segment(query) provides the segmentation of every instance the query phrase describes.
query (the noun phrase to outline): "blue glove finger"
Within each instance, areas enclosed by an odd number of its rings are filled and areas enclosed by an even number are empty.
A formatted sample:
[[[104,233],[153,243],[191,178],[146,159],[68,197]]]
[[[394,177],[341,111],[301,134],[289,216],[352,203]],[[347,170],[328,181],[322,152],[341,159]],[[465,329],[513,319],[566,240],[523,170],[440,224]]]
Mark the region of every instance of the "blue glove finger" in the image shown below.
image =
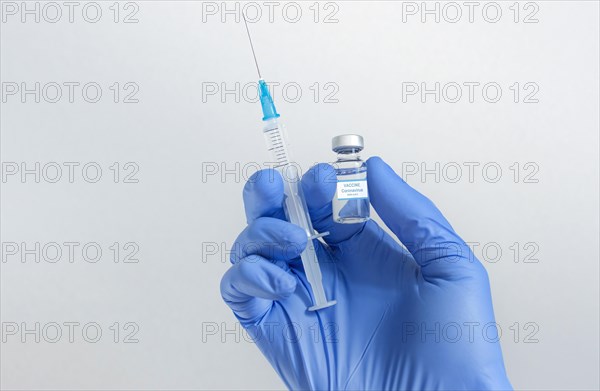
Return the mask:
[[[367,160],[369,193],[371,202],[379,215],[387,225],[407,248],[421,267],[424,277],[450,278],[461,274],[466,270],[472,270],[478,263],[462,239],[456,234],[451,226],[434,204],[427,198],[411,187],[401,178],[379,157],[373,157]]]
[[[255,255],[261,256],[270,260],[281,261],[289,261],[299,257],[306,246],[308,238],[304,230],[298,226],[279,219],[267,217],[259,217],[248,225],[241,233],[236,240],[229,260],[233,263],[237,263],[241,259]]]
[[[272,306],[274,300],[282,300],[289,296],[296,290],[297,278],[269,261],[259,256],[255,256],[251,259],[247,258],[235,264],[226,272],[221,281],[220,287],[222,296],[227,305],[231,308],[244,327],[258,322]]]
[[[348,239],[363,229],[365,223],[355,224],[341,224],[333,222],[332,213],[332,206],[331,202],[336,190],[336,186],[337,182],[335,170],[331,165],[324,163],[320,163],[311,168],[302,178],[302,186],[313,225],[316,230],[320,232],[329,231],[330,234],[324,237],[325,241],[330,244],[338,244]]]
[[[260,217],[271,217],[285,220],[285,214],[283,208],[284,193],[283,192],[283,180],[279,172],[272,169],[265,169],[254,173],[245,185],[243,192],[243,197],[247,221],[249,223]]]

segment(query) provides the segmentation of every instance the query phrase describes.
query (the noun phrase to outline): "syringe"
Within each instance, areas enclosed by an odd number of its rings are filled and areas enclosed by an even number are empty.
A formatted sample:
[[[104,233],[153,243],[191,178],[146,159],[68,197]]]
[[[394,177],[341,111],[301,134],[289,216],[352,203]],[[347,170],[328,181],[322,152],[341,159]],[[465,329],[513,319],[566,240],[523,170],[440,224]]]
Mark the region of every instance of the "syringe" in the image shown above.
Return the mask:
[[[258,88],[263,114],[263,132],[268,148],[274,160],[276,170],[280,172],[283,178],[284,188],[284,208],[288,221],[301,227],[306,232],[308,239],[307,246],[301,254],[301,258],[310,287],[312,291],[313,303],[308,309],[312,311],[322,309],[336,304],[335,300],[328,301],[323,287],[322,276],[313,240],[328,234],[328,232],[315,234],[310,217],[300,182],[300,174],[295,164],[291,164],[291,160],[288,146],[283,127],[281,123],[266,82],[262,79],[245,17],[244,19],[259,77]]]

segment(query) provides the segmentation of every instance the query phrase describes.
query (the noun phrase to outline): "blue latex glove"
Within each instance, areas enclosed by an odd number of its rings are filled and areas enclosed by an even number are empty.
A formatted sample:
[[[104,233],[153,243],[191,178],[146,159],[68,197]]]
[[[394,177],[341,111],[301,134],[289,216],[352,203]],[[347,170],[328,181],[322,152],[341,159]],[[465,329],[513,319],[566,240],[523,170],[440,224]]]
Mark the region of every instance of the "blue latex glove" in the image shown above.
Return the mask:
[[[323,282],[328,299],[337,299],[337,305],[316,312],[306,311],[312,303],[299,254],[307,244],[306,235],[300,228],[284,221],[282,179],[275,171],[260,171],[245,185],[244,198],[248,225],[238,238],[231,259],[233,265],[224,276],[221,284],[222,296],[263,353],[290,389],[402,390],[406,389],[497,390],[512,389],[506,374],[496,330],[488,277],[484,268],[431,201],[409,186],[378,157],[367,161],[369,194],[372,205],[388,227],[407,248],[408,252],[373,221],[351,226],[332,222],[331,200],[335,191],[335,175],[332,167],[325,164],[316,165],[304,177],[302,182],[315,230],[331,232],[325,238],[327,246],[314,241],[321,264]]]

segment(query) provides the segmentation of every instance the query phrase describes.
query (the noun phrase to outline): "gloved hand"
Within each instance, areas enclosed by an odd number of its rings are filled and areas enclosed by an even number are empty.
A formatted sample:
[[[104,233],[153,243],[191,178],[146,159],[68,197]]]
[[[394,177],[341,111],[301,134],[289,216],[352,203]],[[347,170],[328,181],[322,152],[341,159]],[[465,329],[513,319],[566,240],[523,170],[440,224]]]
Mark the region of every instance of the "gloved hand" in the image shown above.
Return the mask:
[[[411,389],[426,390],[501,390],[512,389],[506,374],[495,325],[489,282],[485,269],[431,201],[409,186],[378,157],[367,161],[369,191],[371,204],[388,227],[407,248],[408,252],[372,220],[361,224],[348,225],[333,223],[331,201],[336,188],[334,168],[326,164],[316,165],[304,176],[302,183],[315,230],[331,232],[324,238],[328,246],[313,240],[320,262],[327,299],[337,299],[337,305],[315,312],[306,310],[312,303],[299,254],[307,244],[306,234],[299,227],[284,221],[282,177],[276,172],[267,170],[256,173],[244,188],[244,200],[248,225],[238,237],[231,258],[233,265],[224,275],[221,285],[222,296],[256,344],[290,389],[399,390]]]

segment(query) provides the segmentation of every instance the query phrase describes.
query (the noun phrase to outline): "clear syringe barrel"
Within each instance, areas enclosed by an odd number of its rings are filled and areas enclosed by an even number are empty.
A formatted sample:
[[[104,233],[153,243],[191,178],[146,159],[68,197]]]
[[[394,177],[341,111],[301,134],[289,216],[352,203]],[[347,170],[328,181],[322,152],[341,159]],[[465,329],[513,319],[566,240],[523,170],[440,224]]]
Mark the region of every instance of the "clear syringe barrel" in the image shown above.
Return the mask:
[[[268,149],[274,160],[275,169],[279,171],[283,179],[285,196],[284,205],[286,216],[290,222],[299,226],[304,229],[309,239],[306,248],[301,254],[301,258],[313,295],[313,305],[308,310],[317,310],[336,304],[336,300],[328,301],[326,297],[322,282],[322,276],[316,252],[312,239],[321,235],[315,235],[300,181],[300,174],[297,165],[291,163],[289,151],[284,129],[278,118],[265,119],[263,130]]]

